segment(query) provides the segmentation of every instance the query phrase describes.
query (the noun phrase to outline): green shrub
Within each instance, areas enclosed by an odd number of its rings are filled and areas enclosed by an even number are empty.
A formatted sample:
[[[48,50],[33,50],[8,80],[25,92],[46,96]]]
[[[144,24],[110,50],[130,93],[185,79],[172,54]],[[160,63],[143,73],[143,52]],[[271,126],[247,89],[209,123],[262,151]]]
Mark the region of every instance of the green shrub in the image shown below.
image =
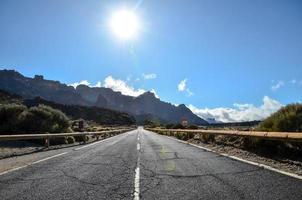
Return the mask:
[[[89,136],[85,135],[86,136],[75,136],[74,138],[76,142],[85,142],[89,141]]]
[[[65,139],[68,137],[57,137],[55,138],[50,138],[50,142],[49,140],[50,145],[57,145],[64,144],[68,144],[68,141]]]
[[[18,129],[20,122],[19,118],[20,114],[26,110],[27,109],[24,105],[16,104],[7,104],[3,105],[0,105],[0,132],[3,133],[18,133],[19,129]]]
[[[165,127],[166,129],[170,129],[175,125],[173,124],[166,124]]]
[[[286,106],[285,106],[262,122],[260,124],[258,128],[259,131],[268,131],[287,132],[285,131],[292,132],[301,132],[302,130],[302,104],[291,104]]]
[[[215,135],[213,134],[206,133],[202,133],[202,135],[201,140],[205,143],[211,142],[215,142]]]
[[[13,134],[18,133],[47,133],[45,132],[51,133],[70,132],[69,124],[69,120],[64,113],[58,110],[52,108],[48,106],[40,105],[37,107],[32,107],[28,109],[26,106],[17,104],[7,104],[5,105],[0,105],[0,133],[8,134],[11,133]]]
[[[40,105],[37,107],[32,107],[22,113],[21,113],[20,117],[21,125],[21,130],[28,132],[35,133],[39,133],[39,132],[43,133],[47,132],[51,133],[55,133],[64,132],[68,131],[69,125],[69,120],[66,116],[65,114],[60,111],[44,105]]]
[[[67,136],[66,138],[67,144],[71,144],[75,143],[75,138],[71,136]]]
[[[183,132],[182,135],[182,140],[189,140],[195,137],[193,136],[196,134],[189,132]]]
[[[176,136],[177,139],[181,139],[182,141],[183,137],[183,133],[181,132],[176,132],[175,138]]]
[[[182,124],[178,123],[178,124],[173,125],[172,129],[184,129],[185,128]]]
[[[71,136],[65,136],[67,137],[63,137],[51,138],[50,140],[50,144],[53,145],[67,144],[71,144],[75,143],[75,138]]]

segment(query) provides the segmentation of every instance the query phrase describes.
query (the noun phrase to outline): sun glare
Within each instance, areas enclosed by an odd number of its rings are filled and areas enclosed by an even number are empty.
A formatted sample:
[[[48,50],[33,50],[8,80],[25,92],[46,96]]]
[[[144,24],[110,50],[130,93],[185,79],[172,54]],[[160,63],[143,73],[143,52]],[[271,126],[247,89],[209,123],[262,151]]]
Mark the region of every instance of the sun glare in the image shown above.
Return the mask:
[[[134,38],[136,37],[139,30],[139,21],[135,13],[131,11],[127,10],[123,9],[125,10],[120,10],[113,13],[110,21],[110,25],[113,32],[116,36],[122,39],[129,39]]]

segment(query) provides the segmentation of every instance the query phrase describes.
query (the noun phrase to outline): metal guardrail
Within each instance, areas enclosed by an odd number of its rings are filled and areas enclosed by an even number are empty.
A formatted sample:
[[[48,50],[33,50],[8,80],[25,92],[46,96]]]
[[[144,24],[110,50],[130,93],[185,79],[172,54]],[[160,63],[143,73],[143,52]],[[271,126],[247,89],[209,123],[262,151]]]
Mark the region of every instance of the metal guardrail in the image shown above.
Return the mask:
[[[302,141],[302,133],[300,132],[267,132],[251,131],[247,131],[227,130],[202,130],[198,129],[194,130],[182,129],[165,129],[151,128],[147,128],[147,130],[155,132],[168,132],[172,133],[181,132],[186,133],[205,134],[222,135],[229,136],[248,137],[252,137],[265,139],[272,140],[293,141]]]
[[[91,135],[97,138],[97,141],[101,135],[104,135],[109,134],[109,138],[110,137],[114,134],[118,134],[129,131],[134,130],[134,128],[130,128],[128,129],[122,129],[110,130],[94,132],[86,132],[66,133],[59,133],[35,134],[28,134],[8,135],[0,135],[0,141],[24,140],[39,139],[45,139],[45,147],[49,148],[49,140],[53,138],[67,137],[70,136],[82,136]]]

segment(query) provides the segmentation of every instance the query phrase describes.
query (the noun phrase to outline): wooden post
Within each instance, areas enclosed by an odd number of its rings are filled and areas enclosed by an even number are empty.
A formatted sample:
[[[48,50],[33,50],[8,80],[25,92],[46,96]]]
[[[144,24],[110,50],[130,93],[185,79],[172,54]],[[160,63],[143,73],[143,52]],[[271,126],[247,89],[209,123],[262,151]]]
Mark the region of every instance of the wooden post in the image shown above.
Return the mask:
[[[84,127],[84,121],[82,120],[81,119],[78,123],[78,128],[82,131]]]
[[[46,138],[45,139],[45,148],[49,148],[49,146],[50,142],[48,137]]]

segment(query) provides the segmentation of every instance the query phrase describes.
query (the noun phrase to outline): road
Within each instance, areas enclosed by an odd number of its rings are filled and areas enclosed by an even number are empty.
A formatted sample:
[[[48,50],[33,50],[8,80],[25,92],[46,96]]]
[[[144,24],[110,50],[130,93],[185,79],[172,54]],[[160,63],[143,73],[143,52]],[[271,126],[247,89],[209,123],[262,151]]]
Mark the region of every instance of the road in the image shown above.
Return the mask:
[[[68,148],[60,151],[54,157],[46,158],[24,168],[0,175],[0,199],[25,199],[32,200],[61,199],[144,199],[149,200],[172,199],[222,199],[226,200],[245,199],[261,199],[265,200],[274,199],[302,199],[302,181],[297,179],[241,162],[206,151],[139,128],[139,129],[125,133],[91,145],[82,146],[78,148]]]

